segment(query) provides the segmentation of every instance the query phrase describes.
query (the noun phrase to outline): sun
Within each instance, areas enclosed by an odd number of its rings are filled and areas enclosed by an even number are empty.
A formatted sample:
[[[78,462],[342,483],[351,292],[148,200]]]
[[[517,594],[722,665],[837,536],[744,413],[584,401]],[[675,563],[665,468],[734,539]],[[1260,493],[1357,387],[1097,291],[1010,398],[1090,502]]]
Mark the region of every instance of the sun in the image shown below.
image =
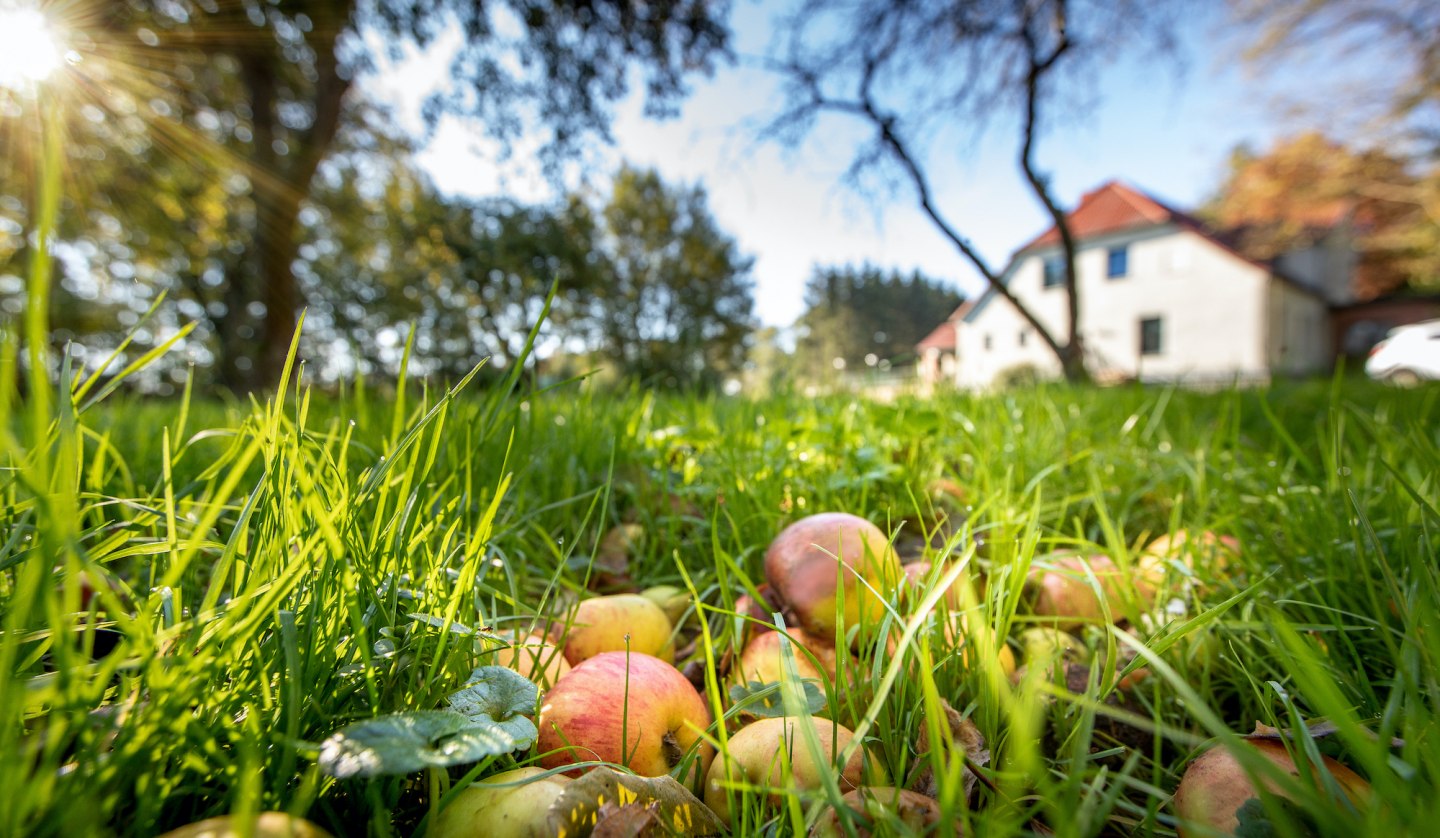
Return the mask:
[[[50,23],[38,9],[29,7],[18,7],[0,2],[0,87],[19,88],[42,80],[62,64],[62,53]]]

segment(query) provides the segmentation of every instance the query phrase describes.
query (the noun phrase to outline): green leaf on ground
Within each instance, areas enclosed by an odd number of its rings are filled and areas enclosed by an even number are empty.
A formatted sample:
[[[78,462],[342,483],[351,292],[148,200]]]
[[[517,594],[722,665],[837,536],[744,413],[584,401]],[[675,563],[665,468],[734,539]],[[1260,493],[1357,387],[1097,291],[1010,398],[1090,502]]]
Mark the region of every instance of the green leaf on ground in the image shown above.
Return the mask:
[[[323,741],[318,762],[323,771],[338,778],[363,777],[392,774],[406,774],[430,767],[444,767],[475,762],[487,756],[504,754],[530,747],[537,731],[529,719],[521,717],[502,723],[473,719],[454,711],[438,710],[392,714],[348,725]]]

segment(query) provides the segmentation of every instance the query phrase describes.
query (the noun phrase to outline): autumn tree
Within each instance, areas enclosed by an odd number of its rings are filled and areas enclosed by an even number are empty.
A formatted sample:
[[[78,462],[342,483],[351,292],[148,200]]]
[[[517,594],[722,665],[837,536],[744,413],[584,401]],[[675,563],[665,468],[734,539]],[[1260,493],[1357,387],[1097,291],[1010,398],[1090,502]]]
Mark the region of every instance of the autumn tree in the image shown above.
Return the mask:
[[[1262,155],[1239,149],[1232,155],[1227,179],[1201,211],[1211,225],[1228,231],[1245,254],[1260,259],[1271,259],[1283,253],[1310,246],[1339,226],[1352,236],[1358,259],[1353,289],[1358,299],[1368,299],[1406,286],[1433,287],[1440,285],[1440,212],[1440,170],[1417,175],[1416,165],[1381,149],[1353,149],[1313,131],[1280,141]]]
[[[117,242],[119,262],[192,300],[192,313],[203,320],[219,383],[239,391],[264,386],[277,374],[294,330],[303,290],[293,270],[302,233],[301,218],[322,162],[329,156],[355,103],[355,79],[375,66],[377,44],[427,46],[448,30],[465,36],[450,66],[451,83],[426,104],[430,119],[446,113],[467,116],[505,148],[521,135],[540,144],[544,161],[552,172],[593,138],[606,136],[611,104],[626,93],[632,80],[642,82],[651,112],[664,114],[683,93],[686,73],[708,70],[727,47],[723,6],[698,0],[653,4],[626,0],[472,3],[407,0],[297,0],[215,3],[198,0],[134,0],[124,3],[58,4],[59,24],[81,61],[52,83],[67,120],[70,211],[92,236]],[[100,156],[77,153],[76,148],[98,148]]]
[[[806,309],[797,322],[796,362],[810,378],[824,378],[838,365],[843,369],[860,369],[894,361],[914,352],[914,346],[938,325],[963,301],[963,295],[952,287],[917,272],[884,271],[872,265],[855,266],[817,267],[807,282],[805,292]]]
[[[1318,107],[1325,118],[1403,141],[1422,156],[1440,160],[1440,3],[1423,0],[1230,0],[1231,12],[1246,34],[1246,57],[1255,68],[1270,71],[1299,59],[1313,69],[1334,68],[1335,78],[1307,76],[1305,83],[1286,90],[1288,97],[1308,107]],[[1355,125],[1358,112],[1362,124]]]
[[[996,293],[1012,305],[1056,355],[1068,379],[1086,379],[1084,348],[1076,327],[1081,304],[1075,282],[1076,243],[1037,151],[1055,108],[1074,106],[1091,92],[1097,63],[1122,51],[1160,50],[1169,45],[1169,15],[1173,4],[1091,0],[929,0],[903,3],[870,0],[842,3],[806,0],[787,22],[769,63],[786,82],[787,106],[770,127],[769,135],[797,143],[822,119],[837,116],[857,121],[870,130],[870,139],[857,150],[849,175],[854,181],[876,171],[910,188],[927,218]],[[1016,161],[1032,194],[1060,233],[1068,308],[1064,332],[1048,328],[1006,288],[1002,269],[989,261],[955,223],[949,204],[963,200],[963,192],[939,193],[932,176],[936,135],[996,123],[1008,125],[1013,117],[1017,128]]]

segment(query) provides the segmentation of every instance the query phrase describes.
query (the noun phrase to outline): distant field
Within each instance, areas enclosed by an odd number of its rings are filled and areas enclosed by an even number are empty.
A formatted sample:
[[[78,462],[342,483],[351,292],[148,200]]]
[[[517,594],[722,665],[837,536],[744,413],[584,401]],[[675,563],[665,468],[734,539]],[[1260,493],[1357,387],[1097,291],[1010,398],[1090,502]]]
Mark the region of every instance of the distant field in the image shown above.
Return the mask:
[[[537,748],[407,773],[338,779],[320,768],[321,743],[345,725],[382,714],[441,708],[496,642],[482,636],[558,618],[580,597],[664,585],[681,589],[675,660],[731,724],[703,733],[723,749],[740,725],[728,681],[738,653],[736,598],[757,593],[767,544],[787,525],[815,512],[848,511],[880,526],[902,561],[929,560],[939,569],[913,586],[891,575],[875,587],[885,604],[842,639],[836,678],[816,683],[820,714],[860,734],[874,784],[929,788],[947,822],[981,834],[1173,834],[1171,796],[1192,757],[1215,737],[1238,750],[1257,722],[1287,731],[1303,779],[1280,782],[1293,804],[1266,796],[1246,813],[1248,834],[1422,835],[1440,821],[1440,633],[1440,387],[1399,390],[1350,379],[1208,395],[1159,389],[1031,389],[984,397],[903,398],[891,404],[781,396],[761,401],[593,393],[583,384],[528,396],[412,389],[403,402],[366,393],[294,395],[281,405],[107,401],[60,425],[43,447],[23,427],[0,479],[0,754],[0,835],[151,835],[210,816],[284,809],[339,835],[418,835],[458,785],[537,760]],[[780,800],[737,787],[728,802],[735,834],[804,834],[847,790],[833,771]],[[1080,621],[1041,615],[1026,576],[1064,567],[1084,591],[1103,590],[1103,614]],[[985,738],[971,793],[959,758],[920,745],[942,735],[943,699]],[[1180,531],[1233,536],[1240,548],[1143,557],[1147,544]],[[1352,804],[1302,756],[1326,754],[1362,775],[1374,789]],[[1058,561],[1069,553],[1108,556],[1119,573],[1086,572]],[[1013,678],[1003,670],[1002,644],[1026,670]],[[945,573],[961,583],[951,601],[935,587]],[[1072,642],[1032,632],[1060,624]],[[905,831],[880,815],[879,834]],[[839,833],[864,821],[842,813]]]

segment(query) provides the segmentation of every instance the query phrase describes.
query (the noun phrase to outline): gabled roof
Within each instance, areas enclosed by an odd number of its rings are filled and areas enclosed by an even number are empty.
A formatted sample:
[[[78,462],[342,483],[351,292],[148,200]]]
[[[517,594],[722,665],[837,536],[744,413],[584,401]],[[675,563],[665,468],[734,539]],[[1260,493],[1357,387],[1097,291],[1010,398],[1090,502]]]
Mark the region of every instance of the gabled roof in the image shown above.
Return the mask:
[[[937,327],[916,345],[917,351],[922,352],[928,349],[949,350],[955,349],[957,341],[956,322],[965,316],[974,304],[974,300],[966,300],[941,324]]]
[[[1184,215],[1150,196],[1121,182],[1112,180],[1085,194],[1077,207],[1067,215],[1071,233],[1077,242],[1098,236],[1139,227],[1151,226],[1180,220]],[[1058,229],[1054,225],[1021,247],[1020,251],[1047,245],[1058,245],[1061,241]]]
[[[1239,259],[1261,268],[1280,280],[1304,292],[1323,300],[1323,295],[1317,290],[1277,271],[1273,263],[1252,258],[1242,253],[1224,235],[1219,234],[1191,215],[1175,209],[1141,191],[1113,179],[1085,194],[1076,208],[1066,216],[1077,246],[1092,238],[1109,234],[1172,223],[1201,237]],[[1001,283],[1008,285],[1011,273],[1028,251],[1034,248],[1059,245],[1061,240],[1054,225],[1016,250],[1000,274]],[[967,323],[973,321],[997,294],[993,287],[987,287],[979,297],[966,305],[964,313],[958,313]]]

